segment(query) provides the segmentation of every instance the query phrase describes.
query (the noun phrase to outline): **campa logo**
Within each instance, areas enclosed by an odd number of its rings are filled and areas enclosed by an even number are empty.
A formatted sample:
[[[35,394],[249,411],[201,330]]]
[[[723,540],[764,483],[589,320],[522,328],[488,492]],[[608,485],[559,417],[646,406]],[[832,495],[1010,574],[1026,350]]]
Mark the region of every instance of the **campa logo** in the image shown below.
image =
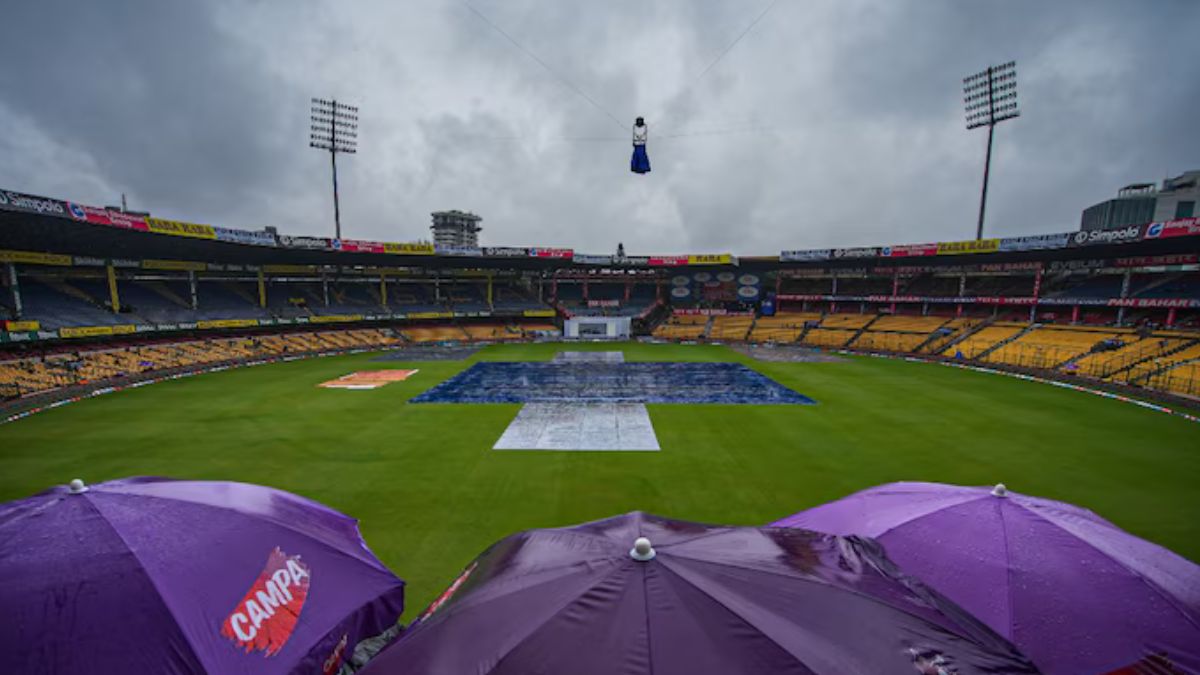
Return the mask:
[[[271,553],[263,570],[249,590],[222,623],[221,634],[231,640],[246,652],[264,651],[266,656],[273,656],[283,648],[294,630],[305,603],[310,586],[311,570],[300,560],[300,556],[288,556],[277,546]]]

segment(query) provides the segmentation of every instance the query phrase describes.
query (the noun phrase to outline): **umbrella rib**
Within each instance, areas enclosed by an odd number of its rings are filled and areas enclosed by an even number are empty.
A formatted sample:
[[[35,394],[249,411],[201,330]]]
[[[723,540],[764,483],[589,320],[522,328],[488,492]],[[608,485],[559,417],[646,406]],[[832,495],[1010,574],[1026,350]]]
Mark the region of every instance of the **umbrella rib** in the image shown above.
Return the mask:
[[[1005,578],[1008,613],[1005,637],[1015,636],[1015,628],[1014,623],[1015,605],[1013,595],[1012,572],[1012,564],[1008,541],[1007,524],[1004,515],[1003,503],[996,501],[996,507],[1001,528],[1001,537],[1004,549]]]
[[[1131,568],[1105,551],[1089,543],[1089,547],[1100,552],[1103,556],[1131,574],[1160,597],[1186,619],[1188,623],[1200,631],[1200,623],[1189,612],[1186,607],[1181,607],[1177,601],[1152,582],[1144,577],[1141,573]],[[1076,539],[1083,540],[1073,532],[1024,504],[1017,504],[1036,517],[1061,530]]]
[[[753,629],[759,634],[778,647],[781,651],[789,656],[798,664],[810,673],[816,672],[797,655],[792,652],[743,616],[723,603],[707,591],[674,570],[663,560],[662,568],[689,587],[694,589],[708,598],[717,606],[734,617],[743,624]]]
[[[556,610],[552,612],[543,620],[533,627],[520,639],[504,651],[503,655],[495,661],[495,666],[487,672],[495,672],[513,652],[523,644],[542,628],[578,601],[581,597],[612,576],[625,569],[626,565],[616,565],[610,572],[598,578]]]
[[[235,509],[195,501],[178,499],[166,496],[140,493],[123,493],[115,493],[127,498],[142,498],[172,502],[183,503],[198,507],[236,514],[241,517],[254,519],[258,518],[307,539],[340,556],[352,559],[389,574],[396,575],[380,561],[369,548],[363,549],[375,560],[366,560],[324,541],[313,534],[297,528],[285,521],[273,517],[251,514]],[[365,544],[365,540],[357,526],[359,521],[329,509],[341,517],[353,521],[360,541]]]
[[[83,495],[89,507],[97,514],[99,518],[113,533],[120,541],[127,552],[137,561],[139,569],[154,590],[157,598],[168,614],[176,623],[176,632],[180,635],[187,646],[195,662],[201,665],[207,670],[209,666],[201,655],[201,651],[193,643],[187,632],[182,629],[180,620],[154,576],[149,571],[132,546],[110,520],[99,506],[87,495]]]
[[[728,567],[741,570],[770,575],[805,583],[834,587],[844,592],[852,594],[869,601],[892,609],[913,616],[905,607],[891,604],[879,598],[850,587],[836,586],[823,580],[805,576],[795,576],[772,570],[750,567],[724,562],[700,559],[683,556],[676,556],[684,559],[709,565]]]

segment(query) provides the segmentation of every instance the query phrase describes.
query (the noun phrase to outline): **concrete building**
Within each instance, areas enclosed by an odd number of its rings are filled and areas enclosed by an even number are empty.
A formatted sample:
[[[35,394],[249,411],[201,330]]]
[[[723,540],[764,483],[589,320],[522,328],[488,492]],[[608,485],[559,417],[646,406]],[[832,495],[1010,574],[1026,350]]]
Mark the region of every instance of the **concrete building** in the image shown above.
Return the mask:
[[[1199,213],[1196,208],[1197,201],[1200,196],[1200,170],[1186,172],[1177,177],[1164,180],[1162,187],[1158,192],[1153,222],[1160,222],[1178,219],[1196,217]]]
[[[439,246],[460,247],[478,247],[478,233],[483,229],[479,224],[483,218],[472,213],[455,210],[436,212],[431,213],[433,222],[431,228],[435,245]]]
[[[1113,229],[1131,225],[1193,217],[1197,214],[1196,203],[1200,190],[1200,171],[1189,171],[1175,177],[1164,179],[1161,188],[1152,183],[1136,183],[1121,188],[1116,198],[1093,205],[1083,211],[1081,217],[1081,230]]]

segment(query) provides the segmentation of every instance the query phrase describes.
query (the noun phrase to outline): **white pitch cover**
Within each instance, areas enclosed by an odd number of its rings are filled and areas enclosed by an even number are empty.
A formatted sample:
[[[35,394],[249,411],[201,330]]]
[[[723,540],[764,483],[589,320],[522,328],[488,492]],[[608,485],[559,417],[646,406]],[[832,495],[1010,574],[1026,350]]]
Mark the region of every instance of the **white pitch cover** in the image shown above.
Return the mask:
[[[494,450],[606,451],[659,451],[660,447],[645,405],[633,403],[529,403],[524,406],[494,446]]]

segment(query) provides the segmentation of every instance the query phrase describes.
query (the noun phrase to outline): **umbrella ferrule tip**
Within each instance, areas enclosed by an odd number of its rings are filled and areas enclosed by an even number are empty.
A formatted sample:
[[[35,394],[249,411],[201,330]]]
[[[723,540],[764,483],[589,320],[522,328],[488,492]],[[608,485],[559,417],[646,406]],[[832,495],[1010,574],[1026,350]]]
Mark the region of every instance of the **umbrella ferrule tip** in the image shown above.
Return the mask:
[[[656,553],[649,539],[645,537],[638,537],[634,543],[634,547],[630,550],[629,554],[632,559],[641,562],[645,562],[655,558]]]
[[[69,486],[69,490],[71,494],[81,494],[87,492],[90,488],[86,485],[82,479],[76,478],[70,481]]]
[[[1008,490],[1004,483],[999,483],[992,489],[991,494],[997,497],[1006,497],[1008,494]]]

